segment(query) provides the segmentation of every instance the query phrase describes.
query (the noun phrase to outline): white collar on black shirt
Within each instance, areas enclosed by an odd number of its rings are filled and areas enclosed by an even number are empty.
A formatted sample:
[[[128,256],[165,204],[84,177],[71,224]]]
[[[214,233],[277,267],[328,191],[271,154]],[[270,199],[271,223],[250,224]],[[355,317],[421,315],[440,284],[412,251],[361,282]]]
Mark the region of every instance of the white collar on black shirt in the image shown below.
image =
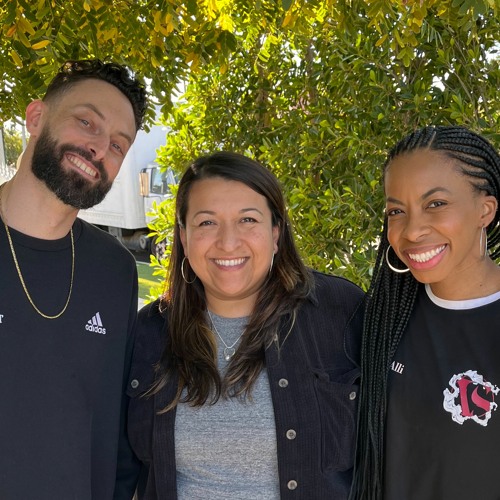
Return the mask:
[[[494,293],[485,297],[463,300],[448,300],[442,299],[434,295],[429,284],[425,284],[425,289],[430,300],[435,304],[440,307],[447,309],[459,310],[464,309],[471,309],[486,305],[496,301],[500,299],[500,291]]]

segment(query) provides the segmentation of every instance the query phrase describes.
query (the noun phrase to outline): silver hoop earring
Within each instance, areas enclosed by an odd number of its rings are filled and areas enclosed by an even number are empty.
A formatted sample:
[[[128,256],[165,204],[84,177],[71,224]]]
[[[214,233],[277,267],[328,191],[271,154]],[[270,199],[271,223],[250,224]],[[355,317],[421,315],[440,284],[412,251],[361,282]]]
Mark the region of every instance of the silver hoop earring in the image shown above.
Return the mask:
[[[390,263],[389,258],[389,252],[392,247],[389,245],[385,253],[385,259],[388,266],[393,272],[400,273],[405,273],[409,271],[410,270],[409,268],[403,269],[399,269],[395,267]]]
[[[188,281],[186,278],[184,270],[184,264],[186,260],[186,257],[184,257],[181,263],[181,273],[182,277],[187,284],[193,284],[196,279],[196,274],[192,281]]]
[[[483,258],[487,256],[488,255],[487,248],[488,243],[487,238],[487,232],[485,227],[484,226],[481,228],[480,239],[480,254]],[[485,241],[484,244],[484,249],[483,246],[483,233]]]

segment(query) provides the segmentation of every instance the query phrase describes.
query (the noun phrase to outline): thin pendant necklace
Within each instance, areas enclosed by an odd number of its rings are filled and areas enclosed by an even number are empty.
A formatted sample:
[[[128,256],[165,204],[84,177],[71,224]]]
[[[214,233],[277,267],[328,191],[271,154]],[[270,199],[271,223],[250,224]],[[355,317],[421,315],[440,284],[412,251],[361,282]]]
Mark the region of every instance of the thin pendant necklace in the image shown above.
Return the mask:
[[[35,304],[29,292],[21,271],[8,226],[2,210],[2,192],[5,185],[4,183],[0,188],[0,218],[2,219],[6,232],[13,260],[23,289],[30,303],[37,313],[46,319],[56,319],[63,315],[69,304],[72,292],[74,276],[75,258],[75,254],[73,230],[71,227],[70,233],[72,254],[71,276],[69,290],[66,302],[62,310],[57,315],[48,315],[42,312]]]
[[[241,333],[233,344],[229,346],[226,343],[218,331],[214,323],[213,318],[209,310],[207,309],[208,314],[210,319],[213,331],[215,332],[223,344],[225,346],[223,351],[225,360],[228,361],[233,357],[235,353],[235,349],[234,347],[240,339],[243,333],[244,332]]]

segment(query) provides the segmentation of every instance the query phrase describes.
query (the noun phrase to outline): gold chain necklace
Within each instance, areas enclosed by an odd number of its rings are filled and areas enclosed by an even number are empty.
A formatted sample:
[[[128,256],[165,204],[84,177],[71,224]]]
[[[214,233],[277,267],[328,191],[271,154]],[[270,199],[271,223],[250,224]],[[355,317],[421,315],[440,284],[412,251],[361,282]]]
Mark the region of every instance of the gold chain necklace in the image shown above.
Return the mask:
[[[57,319],[65,312],[69,304],[72,292],[74,275],[75,255],[73,229],[70,230],[72,257],[72,263],[70,285],[67,300],[62,310],[57,314],[52,316],[44,314],[35,304],[28,290],[21,271],[10,233],[7,223],[2,210],[2,199],[1,195],[5,184],[0,187],[0,218],[2,219],[6,232],[11,252],[19,278],[24,291],[30,303],[37,313],[46,319]]]

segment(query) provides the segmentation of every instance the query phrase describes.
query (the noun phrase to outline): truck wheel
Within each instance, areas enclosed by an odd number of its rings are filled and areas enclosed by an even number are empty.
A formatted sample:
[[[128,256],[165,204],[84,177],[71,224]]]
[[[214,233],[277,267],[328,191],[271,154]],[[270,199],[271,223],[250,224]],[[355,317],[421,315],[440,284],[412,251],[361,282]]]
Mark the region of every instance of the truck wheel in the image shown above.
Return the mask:
[[[152,244],[146,233],[144,233],[140,235],[139,240],[139,247],[141,251],[147,251],[147,250]]]

